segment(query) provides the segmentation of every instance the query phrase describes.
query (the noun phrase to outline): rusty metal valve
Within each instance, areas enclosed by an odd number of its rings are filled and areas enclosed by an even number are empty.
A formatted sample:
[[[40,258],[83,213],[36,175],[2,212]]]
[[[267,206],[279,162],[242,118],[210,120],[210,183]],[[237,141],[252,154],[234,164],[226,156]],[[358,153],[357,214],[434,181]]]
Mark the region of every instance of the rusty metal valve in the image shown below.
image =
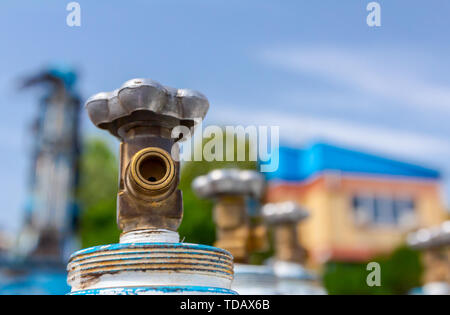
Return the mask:
[[[120,166],[117,217],[119,228],[123,230],[123,236],[130,232],[134,235],[140,231],[165,230],[176,231],[181,222],[183,209],[181,191],[177,189],[180,175],[179,150],[179,139],[172,138],[172,132],[175,127],[182,126],[192,129],[196,123],[204,118],[209,107],[208,99],[200,93],[192,90],[168,88],[150,79],[134,79],[128,81],[115,91],[96,94],[85,103],[90,118],[97,127],[107,130],[121,141],[120,146]]]
[[[217,228],[217,239],[215,246],[226,249],[232,253],[236,262],[247,262],[249,252],[259,246],[255,246],[252,235],[255,231],[251,226],[248,213],[248,208],[249,200],[259,200],[264,192],[265,186],[265,182],[263,176],[259,173],[255,171],[232,169],[221,169],[215,170],[204,176],[197,177],[192,184],[193,189],[199,197],[211,199],[215,200],[214,214],[214,218]]]
[[[276,259],[280,261],[301,262],[305,259],[305,250],[300,245],[298,241],[297,230],[297,226],[299,222],[305,219],[309,216],[308,212],[295,202],[289,201],[276,203],[269,203],[263,206],[262,213],[265,220],[269,225],[273,226],[274,234],[274,243]]]
[[[117,217],[119,227],[123,230],[119,244],[101,245],[80,250],[72,254],[67,267],[68,273],[68,283],[71,287],[71,294],[81,295],[90,294],[237,294],[231,288],[233,277],[233,256],[225,250],[204,245],[180,242],[177,230],[182,218],[183,208],[181,191],[177,189],[180,175],[179,148],[178,142],[186,138],[185,130],[174,130],[179,125],[190,129],[205,116],[209,106],[207,98],[197,92],[165,87],[154,81],[143,79],[135,79],[127,82],[119,89],[112,92],[97,94],[87,101],[86,106],[91,119],[97,127],[107,130],[120,139],[120,166]],[[183,136],[175,138],[171,134],[179,134]]]

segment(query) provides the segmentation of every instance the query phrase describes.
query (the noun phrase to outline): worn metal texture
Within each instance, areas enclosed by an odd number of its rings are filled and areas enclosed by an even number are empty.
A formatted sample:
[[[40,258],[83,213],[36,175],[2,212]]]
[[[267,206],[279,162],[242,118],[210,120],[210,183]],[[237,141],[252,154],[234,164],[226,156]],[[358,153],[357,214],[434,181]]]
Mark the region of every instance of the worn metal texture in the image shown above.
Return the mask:
[[[95,125],[100,128],[109,130],[115,136],[120,137],[118,130],[122,125],[132,121],[137,121],[136,117],[142,118],[148,121],[163,121],[166,127],[172,128],[178,125],[183,125],[189,127],[193,127],[197,119],[202,120],[208,111],[209,103],[206,97],[199,92],[187,89],[177,89],[164,86],[157,82],[150,79],[142,79],[138,78],[127,81],[118,89],[111,92],[104,92],[96,94],[87,100],[86,107],[90,118]]]
[[[132,135],[128,135],[125,141],[121,144],[120,159],[120,173],[119,190],[117,200],[117,215],[119,228],[125,232],[142,229],[158,228],[176,231],[181,222],[183,209],[181,191],[177,189],[180,175],[180,165],[172,156],[170,146],[178,144],[171,142],[167,144],[163,139],[154,137],[150,130],[144,130],[142,135],[137,135],[134,131]]]
[[[68,282],[73,291],[112,287],[175,286],[184,286],[189,285],[215,287],[229,289],[233,278],[233,262],[231,254],[224,250],[218,248],[202,245],[179,243],[136,243],[134,244],[116,244],[94,247],[78,251],[71,256],[68,266]]]
[[[85,105],[91,120],[97,127],[108,130],[112,134],[121,140],[120,151],[120,172],[117,215],[119,228],[125,232],[142,229],[160,228],[176,231],[182,220],[182,196],[181,191],[177,189],[179,182],[180,170],[178,141],[186,139],[188,135],[184,134],[176,137],[172,134],[175,127],[180,126],[192,128],[203,119],[209,109],[209,103],[206,97],[198,92],[191,90],[166,87],[153,80],[140,78],[127,81],[120,88],[110,92],[99,93],[88,99]]]
[[[193,244],[179,243],[178,227],[181,222],[183,211],[182,196],[181,191],[177,189],[180,177],[179,142],[183,137],[174,138],[172,134],[174,127],[181,126],[192,128],[205,116],[209,106],[206,96],[194,91],[164,87],[155,81],[144,79],[134,79],[127,82],[120,88],[112,92],[98,94],[90,98],[86,104],[89,116],[97,127],[108,130],[121,140],[120,149],[120,162],[117,218],[119,227],[122,231],[120,244],[116,244],[93,247],[76,252],[71,256],[68,266],[68,282],[75,294],[235,294],[230,289],[233,276],[233,258],[229,252],[213,247]]]

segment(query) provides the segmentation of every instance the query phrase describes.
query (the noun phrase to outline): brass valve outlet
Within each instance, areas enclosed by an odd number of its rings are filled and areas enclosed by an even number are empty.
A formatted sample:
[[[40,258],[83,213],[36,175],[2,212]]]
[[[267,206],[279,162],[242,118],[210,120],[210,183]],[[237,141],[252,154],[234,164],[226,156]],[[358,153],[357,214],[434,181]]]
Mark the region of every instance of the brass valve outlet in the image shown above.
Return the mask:
[[[141,150],[134,155],[127,169],[127,178],[126,185],[132,194],[143,199],[154,199],[158,197],[163,197],[175,189],[176,170],[175,163],[169,154],[165,150],[155,147],[150,147]]]
[[[125,233],[133,230],[158,228],[176,231],[182,219],[182,196],[181,191],[177,189],[179,181],[179,162],[174,161],[173,157],[164,148],[153,146],[145,147],[134,153],[139,147],[125,143],[121,143],[121,169],[119,190],[118,197],[118,225]]]
[[[197,123],[203,119],[209,107],[208,99],[200,93],[192,90],[168,88],[148,79],[134,79],[127,82],[120,88],[111,92],[106,92],[95,95],[87,101],[86,106],[90,118],[97,127],[107,130],[121,141],[120,151],[119,189],[117,203],[117,219],[119,227],[124,233],[145,230],[165,230],[176,231],[180,224],[183,214],[182,193],[177,188],[180,176],[179,149],[178,141],[187,136],[174,138],[172,134],[174,128],[180,126],[193,129]]]

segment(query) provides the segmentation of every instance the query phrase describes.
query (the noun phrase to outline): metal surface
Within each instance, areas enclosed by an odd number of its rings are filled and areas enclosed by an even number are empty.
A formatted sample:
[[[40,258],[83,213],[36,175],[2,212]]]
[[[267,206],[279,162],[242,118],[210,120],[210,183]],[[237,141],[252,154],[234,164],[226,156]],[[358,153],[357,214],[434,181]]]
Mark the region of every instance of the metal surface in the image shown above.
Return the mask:
[[[150,79],[138,79],[140,78],[127,81],[118,89],[111,92],[103,92],[95,95],[88,99],[86,106],[90,118],[97,127],[108,130],[117,137],[121,137],[119,129],[124,125],[130,122],[145,121],[145,124],[150,125],[154,122],[158,126],[164,125],[164,127],[170,129],[176,126],[181,125],[189,127],[193,127],[196,120],[202,121],[207,112],[209,107],[209,103],[206,97],[199,92],[187,89],[176,89],[164,86]]]
[[[318,277],[305,269],[301,263],[305,261],[306,253],[303,247],[299,244],[297,229],[298,223],[308,218],[309,214],[306,210],[295,202],[291,201],[276,203],[268,203],[262,207],[262,213],[265,220],[273,229],[275,253],[275,257],[268,262],[272,267],[277,278],[277,290],[278,294],[289,295],[293,294],[298,295],[325,294],[325,290],[319,285]]]
[[[278,294],[277,287],[277,278],[271,266],[261,265],[235,264],[234,269],[235,275],[234,280],[232,284],[232,288],[241,295],[269,295]]]
[[[177,190],[180,173],[178,139],[172,138],[172,128],[179,126],[193,128],[195,124],[203,119],[209,107],[208,99],[199,92],[185,89],[176,89],[163,86],[157,82],[149,79],[133,79],[126,82],[118,89],[111,92],[103,92],[95,95],[88,99],[86,106],[90,118],[97,127],[108,130],[121,140],[120,155],[120,177],[118,199],[118,225],[125,232],[143,229],[159,228],[176,231],[181,222],[182,214],[182,198],[181,191]]]
[[[286,223],[291,224],[295,224],[307,218],[308,218],[309,214],[303,207],[299,206],[296,202],[290,201],[275,203],[269,203],[264,205],[262,209],[262,213],[266,221],[270,224],[276,225]]]
[[[27,257],[31,256],[65,260],[64,248],[73,247],[75,230],[79,211],[75,196],[78,184],[79,172],[80,141],[81,137],[79,128],[80,106],[80,100],[74,88],[76,80],[76,73],[71,69],[54,69],[46,70],[24,80],[22,88],[29,88],[43,85],[46,89],[46,93],[39,102],[39,110],[33,125],[31,166],[29,180],[29,196],[26,204],[25,223],[18,237],[18,244],[14,247],[15,254]]]
[[[28,295],[33,294],[66,294],[69,290],[66,281],[65,263],[69,253],[78,248],[75,235],[78,223],[79,208],[75,197],[78,184],[78,171],[81,137],[79,128],[80,102],[75,86],[77,76],[73,69],[60,67],[46,69],[23,80],[21,88],[43,87],[45,92],[39,101],[29,138],[31,150],[27,197],[23,224],[16,239],[7,251],[0,251],[0,294]]]
[[[127,82],[120,88],[112,92],[96,94],[87,101],[86,106],[90,118],[97,127],[108,130],[121,140],[120,151],[120,166],[117,216],[119,228],[123,230],[120,239],[120,244],[98,246],[82,250],[73,254],[68,265],[68,282],[72,288],[72,294],[236,294],[230,289],[233,276],[233,258],[230,253],[222,249],[202,245],[179,243],[178,227],[181,222],[183,208],[181,191],[177,189],[180,176],[180,169],[178,139],[172,137],[173,128],[180,125],[191,128],[204,117],[209,106],[207,99],[198,92],[165,87],[154,81],[146,79],[135,79]]]
[[[265,242],[260,240],[265,237],[265,230],[261,230],[261,226],[252,226],[249,214],[249,203],[258,203],[264,191],[265,183],[263,176],[256,171],[232,169],[212,170],[208,175],[198,177],[193,181],[192,186],[197,195],[203,198],[210,198],[215,200],[214,215],[214,219],[217,229],[217,237],[216,246],[226,249],[232,253],[236,262],[244,263],[248,262],[250,252],[265,246]]]
[[[274,238],[275,256],[277,260],[295,262],[299,263],[304,261],[305,257],[305,250],[300,245],[298,241],[297,227],[298,223],[308,217],[308,212],[301,207],[297,203],[290,201],[277,203],[270,203],[263,206],[262,211],[264,217],[267,223],[273,226],[274,234]]]
[[[425,268],[423,276],[423,282],[425,283],[422,288],[417,289],[414,293],[427,294],[439,294],[446,295],[450,294],[450,221],[446,221],[437,226],[421,229],[416,232],[409,234],[407,240],[408,244],[413,248],[422,251],[422,261]]]
[[[133,243],[152,242],[177,243],[181,240],[178,233],[173,231],[162,229],[144,229],[140,230],[131,231],[126,233],[122,233],[120,236],[120,243]]]
[[[115,244],[95,247],[81,250],[73,254],[68,265],[68,282],[73,291],[118,287],[137,287],[176,286],[197,286],[221,288],[229,289],[233,278],[233,262],[232,257],[227,251],[209,246],[181,243],[129,243],[125,244]]]
[[[408,243],[411,247],[419,249],[431,248],[435,247],[450,246],[450,221],[444,221],[441,225],[434,227],[426,229],[421,229],[416,232],[409,234],[407,240]]]
[[[305,269],[301,264],[293,262],[276,260],[270,264],[272,267],[277,278],[277,293],[283,295],[320,295],[327,294],[325,290],[320,284],[319,277],[310,271]]]
[[[206,175],[197,177],[193,182],[192,186],[198,196],[204,198],[215,198],[221,195],[236,195],[243,196],[247,195],[257,199],[261,198],[265,188],[265,181],[263,175],[258,172],[249,170],[229,169],[218,169],[212,171]]]

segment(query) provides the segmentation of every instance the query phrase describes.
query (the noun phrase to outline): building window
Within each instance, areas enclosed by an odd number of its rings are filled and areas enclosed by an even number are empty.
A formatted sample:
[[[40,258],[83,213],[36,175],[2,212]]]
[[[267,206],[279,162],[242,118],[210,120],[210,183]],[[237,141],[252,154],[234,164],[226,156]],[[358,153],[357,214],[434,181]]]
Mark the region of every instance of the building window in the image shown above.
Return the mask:
[[[398,199],[394,200],[394,215],[396,219],[396,222],[398,225],[410,227],[410,226],[414,226],[416,223],[415,210],[414,212],[415,207],[414,200],[410,198],[401,198],[403,199]]]
[[[374,195],[355,195],[352,200],[353,211],[357,225],[373,225],[392,226],[411,227],[415,224],[414,201],[412,198],[394,198],[390,196]]]

